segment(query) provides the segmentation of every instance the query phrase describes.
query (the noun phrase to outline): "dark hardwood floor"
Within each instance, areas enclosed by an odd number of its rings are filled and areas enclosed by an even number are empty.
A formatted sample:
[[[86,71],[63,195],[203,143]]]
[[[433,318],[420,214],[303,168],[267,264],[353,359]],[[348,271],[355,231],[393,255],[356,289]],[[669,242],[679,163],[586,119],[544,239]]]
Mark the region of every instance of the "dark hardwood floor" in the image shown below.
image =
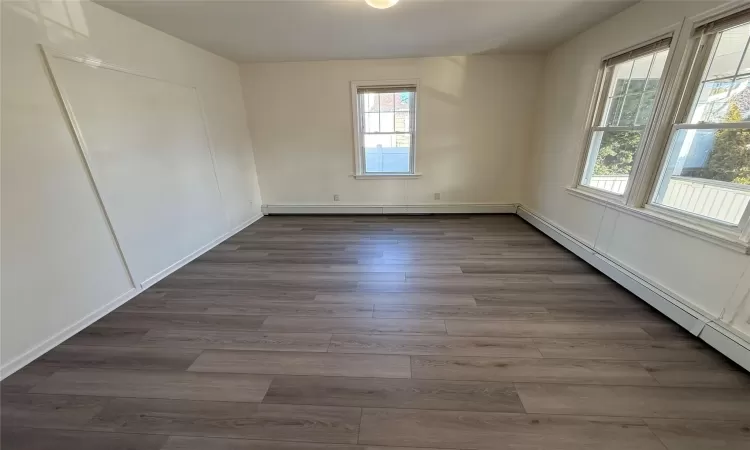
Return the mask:
[[[373,217],[265,217],[2,382],[2,450],[395,450],[416,449],[693,450],[750,448],[750,376],[717,353],[515,216],[381,216]]]

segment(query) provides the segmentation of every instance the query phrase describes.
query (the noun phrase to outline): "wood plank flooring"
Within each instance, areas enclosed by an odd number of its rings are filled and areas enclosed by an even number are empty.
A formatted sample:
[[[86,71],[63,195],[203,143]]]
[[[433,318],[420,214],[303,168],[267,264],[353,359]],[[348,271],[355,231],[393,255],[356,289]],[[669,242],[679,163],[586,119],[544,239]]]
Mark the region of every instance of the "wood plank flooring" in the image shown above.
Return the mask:
[[[2,382],[2,450],[413,450],[420,449],[689,450],[750,448],[750,375],[643,303],[515,216],[405,216],[275,217],[261,219]]]

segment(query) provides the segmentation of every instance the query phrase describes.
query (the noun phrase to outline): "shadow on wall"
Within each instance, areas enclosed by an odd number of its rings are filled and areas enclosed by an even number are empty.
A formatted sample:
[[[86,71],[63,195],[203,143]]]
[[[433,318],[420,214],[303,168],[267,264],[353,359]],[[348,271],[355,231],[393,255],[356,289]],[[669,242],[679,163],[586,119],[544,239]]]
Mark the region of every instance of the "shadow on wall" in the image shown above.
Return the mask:
[[[248,64],[242,66],[251,133],[254,137],[261,184],[265,199],[270,204],[332,204],[333,194],[342,194],[341,201],[351,204],[434,204],[434,193],[441,193],[440,204],[463,203],[511,203],[519,201],[521,160],[515,151],[529,147],[529,121],[537,87],[536,82],[542,59],[535,55],[516,56],[484,55],[401,59]],[[419,78],[416,126],[416,169],[422,176],[417,179],[356,181],[351,176],[354,166],[351,81],[394,80]]]
[[[525,133],[531,110],[529,103],[534,96],[526,93],[522,96],[518,93],[529,88],[527,81],[520,79],[526,71],[515,71],[516,66],[526,64],[524,58],[489,56],[460,56],[424,59],[420,61],[420,103],[417,160],[418,170],[427,176],[434,177],[432,190],[442,192],[444,201],[473,202],[519,201],[508,197],[520,192],[521,159],[516,154],[519,146],[528,144]]]
[[[466,87],[469,65],[465,56],[439,58],[434,64],[441,66],[436,70],[425,70],[420,82],[420,101],[418,117],[418,131],[418,149],[416,155],[417,166],[421,172],[427,173],[433,180],[433,192],[440,192],[443,201],[464,197],[464,177],[457,178],[456,174],[463,174],[467,165],[466,149],[461,147],[464,141],[465,115],[460,112],[465,108],[464,92]],[[424,65],[431,65],[432,61],[426,61]]]

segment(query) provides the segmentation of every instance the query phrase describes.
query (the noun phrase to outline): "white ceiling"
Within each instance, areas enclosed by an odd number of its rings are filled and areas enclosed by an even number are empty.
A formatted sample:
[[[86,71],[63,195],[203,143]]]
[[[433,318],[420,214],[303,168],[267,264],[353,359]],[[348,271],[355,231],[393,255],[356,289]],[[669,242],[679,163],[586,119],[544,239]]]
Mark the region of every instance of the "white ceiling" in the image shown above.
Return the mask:
[[[387,10],[375,10],[361,0],[94,0],[116,11],[210,51],[238,62],[324,60],[460,55],[487,52],[508,53],[545,51],[591,26],[637,2],[633,0],[401,0],[399,4]]]

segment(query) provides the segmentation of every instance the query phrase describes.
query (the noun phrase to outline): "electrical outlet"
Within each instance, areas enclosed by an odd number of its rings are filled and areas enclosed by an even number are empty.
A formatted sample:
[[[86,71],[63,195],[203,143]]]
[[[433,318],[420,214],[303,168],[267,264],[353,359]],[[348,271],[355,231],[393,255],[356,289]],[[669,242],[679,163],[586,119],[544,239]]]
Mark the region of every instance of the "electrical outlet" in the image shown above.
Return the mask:
[[[441,194],[439,193],[434,193],[434,200],[440,200],[441,198]]]
[[[334,194],[333,199],[333,200],[337,202],[340,201],[340,197],[339,194]]]

